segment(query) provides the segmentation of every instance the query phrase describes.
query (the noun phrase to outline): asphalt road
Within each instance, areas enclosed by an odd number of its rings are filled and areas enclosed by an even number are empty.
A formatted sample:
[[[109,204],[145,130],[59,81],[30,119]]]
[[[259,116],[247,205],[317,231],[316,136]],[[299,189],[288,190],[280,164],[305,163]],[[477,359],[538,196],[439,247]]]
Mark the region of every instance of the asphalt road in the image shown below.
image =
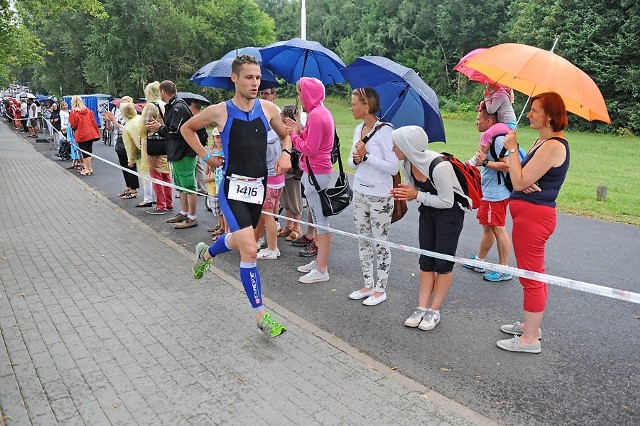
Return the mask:
[[[298,256],[296,248],[281,240],[282,258],[259,261],[265,295],[359,349],[410,377],[488,417],[505,424],[640,424],[640,305],[552,286],[543,326],[542,353],[537,355],[508,353],[497,348],[495,342],[508,336],[499,331],[499,325],[521,320],[522,290],[517,280],[495,284],[482,281],[481,275],[458,266],[454,269],[454,283],[442,312],[442,321],[432,332],[425,332],[404,327],[403,322],[416,305],[418,267],[416,255],[394,250],[388,289],[388,300],[377,307],[367,307],[346,297],[351,291],[361,286],[361,275],[357,253],[357,240],[334,235],[330,263],[331,281],[307,286],[298,282],[296,267],[309,261]],[[640,227],[560,214],[556,231],[547,245],[547,273],[640,293]],[[203,199],[199,197],[198,216],[200,227],[176,231],[164,222],[166,217],[149,215],[134,206],[140,199],[122,200],[115,195],[124,188],[122,172],[94,159],[94,176],[81,178],[108,198],[167,237],[192,249],[198,241],[211,239],[206,230],[213,222],[213,215],[204,209]],[[392,226],[391,241],[417,246],[417,206],[414,202],[405,218]],[[468,213],[457,254],[466,256],[475,254],[481,231],[473,213]],[[237,275],[239,255],[231,253],[216,260],[215,266],[231,274]],[[350,209],[331,219],[332,227],[353,233],[353,218]],[[96,142],[93,153],[117,163],[113,148]],[[64,167],[70,163],[56,160],[48,144],[34,143],[41,152]],[[194,284],[191,275],[185,274],[185,285]],[[493,251],[488,260],[495,261],[498,255]]]

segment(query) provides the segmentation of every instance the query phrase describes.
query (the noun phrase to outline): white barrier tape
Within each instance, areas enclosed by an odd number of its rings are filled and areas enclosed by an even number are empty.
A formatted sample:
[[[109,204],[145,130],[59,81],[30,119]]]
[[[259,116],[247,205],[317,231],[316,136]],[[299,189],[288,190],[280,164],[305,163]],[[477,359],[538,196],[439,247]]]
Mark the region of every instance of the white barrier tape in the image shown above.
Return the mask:
[[[76,145],[76,149],[81,152],[85,154],[89,154],[90,156],[110,165],[134,175],[160,185],[174,188],[182,192],[192,193],[197,195],[201,194],[199,192],[178,186],[172,183],[163,181],[152,177],[150,175],[142,174],[136,171],[121,166],[110,161],[81,149]]]
[[[368,241],[375,244],[378,244],[404,251],[462,264],[467,264],[473,266],[534,280],[562,287],[598,295],[620,300],[627,301],[640,304],[640,293],[636,293],[625,290],[616,289],[575,280],[560,277],[526,270],[473,259],[468,259],[444,254],[395,243],[358,235],[348,232],[305,222],[301,220],[294,219],[268,212],[263,212],[263,214],[288,220],[328,231],[337,234],[360,240]]]
[[[454,262],[464,265],[465,264],[529,279],[533,279],[544,283],[611,298],[640,304],[640,293],[623,290],[555,276],[478,260],[458,257],[421,249],[405,245],[358,235],[352,233],[307,222],[268,212],[262,212],[266,215],[295,222],[359,240],[363,240],[408,252]],[[115,167],[164,186],[168,186],[186,192],[197,194],[197,192],[186,189],[164,181],[158,180],[123,167],[110,161],[77,148],[80,151],[91,155],[99,160]]]

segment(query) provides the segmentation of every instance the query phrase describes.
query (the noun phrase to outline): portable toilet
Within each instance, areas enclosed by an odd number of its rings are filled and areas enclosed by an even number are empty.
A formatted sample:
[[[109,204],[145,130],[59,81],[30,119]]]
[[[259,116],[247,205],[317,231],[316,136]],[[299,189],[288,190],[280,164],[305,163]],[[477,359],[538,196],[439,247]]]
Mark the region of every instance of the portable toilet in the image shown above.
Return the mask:
[[[83,100],[85,106],[93,111],[98,127],[102,127],[105,122],[104,117],[104,112],[109,110],[109,104],[112,99],[112,95],[102,94],[92,94],[90,95],[79,95]],[[72,96],[64,96],[63,99],[67,104],[71,111],[71,102]]]

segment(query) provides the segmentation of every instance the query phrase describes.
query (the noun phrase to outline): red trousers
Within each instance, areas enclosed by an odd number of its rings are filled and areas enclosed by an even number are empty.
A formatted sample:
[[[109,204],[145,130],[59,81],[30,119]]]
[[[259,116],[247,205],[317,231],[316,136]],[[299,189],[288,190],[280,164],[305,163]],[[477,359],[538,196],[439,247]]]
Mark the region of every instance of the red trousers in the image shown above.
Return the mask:
[[[160,210],[170,209],[173,208],[172,187],[168,186],[161,185],[154,182],[152,185],[153,186],[153,190],[156,195],[156,208]],[[170,183],[172,182],[170,173],[162,173],[154,170],[150,170],[150,176],[155,179],[164,181]]]
[[[556,224],[556,211],[554,207],[539,205],[520,200],[511,200],[509,207],[513,221],[512,238],[514,252],[518,268],[536,272],[545,273],[545,244],[554,231]],[[533,313],[544,312],[548,295],[547,284],[532,279],[520,278],[524,293],[524,300],[523,305],[524,311]]]

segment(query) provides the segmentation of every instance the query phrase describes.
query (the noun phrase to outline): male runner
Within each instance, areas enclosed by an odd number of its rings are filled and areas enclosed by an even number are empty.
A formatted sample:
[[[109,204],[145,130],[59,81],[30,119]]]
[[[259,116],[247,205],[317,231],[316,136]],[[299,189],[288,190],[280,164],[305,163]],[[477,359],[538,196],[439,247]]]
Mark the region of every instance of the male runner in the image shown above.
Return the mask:
[[[281,174],[291,168],[291,140],[275,104],[257,99],[261,76],[260,65],[251,55],[240,55],[233,61],[231,78],[235,85],[235,96],[230,100],[210,106],[182,126],[181,132],[188,144],[208,164],[214,169],[224,164],[225,178],[219,190],[219,202],[232,233],[222,235],[210,246],[201,242],[196,247],[197,258],[193,268],[194,277],[199,280],[211,264],[213,257],[236,249],[240,251],[240,278],[255,314],[258,327],[270,337],[275,337],[286,331],[286,327],[278,323],[265,309],[262,302],[260,275],[256,265],[257,253],[254,230],[260,218],[265,194],[266,178],[268,173],[266,162],[267,134],[269,127],[273,128],[281,139],[282,153],[276,163],[276,173]],[[196,130],[214,124],[221,130],[224,158],[207,152],[196,137]]]

